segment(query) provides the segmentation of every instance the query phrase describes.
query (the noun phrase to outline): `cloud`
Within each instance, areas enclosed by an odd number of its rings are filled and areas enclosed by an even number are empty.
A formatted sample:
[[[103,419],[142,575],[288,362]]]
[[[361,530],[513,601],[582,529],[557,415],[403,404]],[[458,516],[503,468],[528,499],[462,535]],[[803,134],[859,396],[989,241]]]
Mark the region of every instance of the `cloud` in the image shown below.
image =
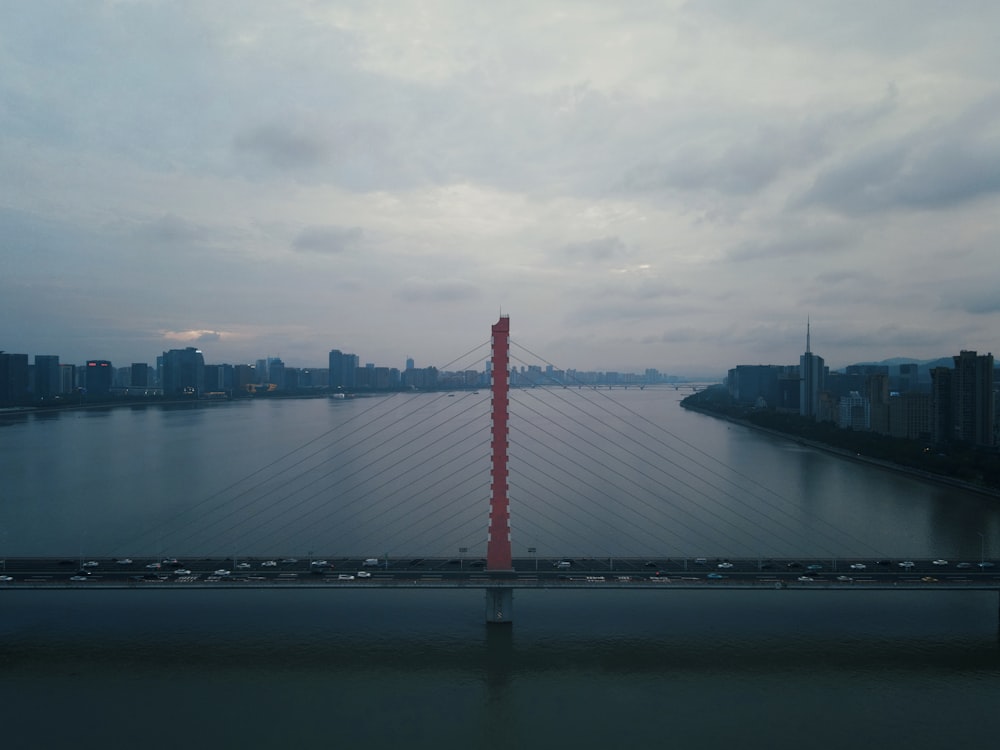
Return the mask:
[[[1000,286],[1000,280],[996,284],[983,288],[966,289],[953,285],[940,291],[941,299],[940,308],[945,309],[962,311],[973,315],[991,315],[1000,312],[1000,294],[997,290]]]
[[[345,227],[330,225],[309,227],[301,231],[292,241],[292,248],[297,251],[325,254],[342,254],[356,247],[363,237],[363,230],[358,227]]]
[[[430,280],[418,278],[406,280],[396,291],[395,296],[400,299],[407,302],[445,302],[449,303],[469,301],[478,299],[481,294],[477,286],[467,281],[455,279],[446,279]]]
[[[210,342],[218,342],[233,335],[222,331],[206,330],[189,330],[185,331],[161,331],[162,338],[172,341],[187,343],[195,342],[199,343]]]
[[[628,253],[625,243],[618,236],[609,236],[592,240],[566,244],[561,249],[561,254],[570,260],[575,262],[586,261],[601,261],[619,258]]]
[[[823,256],[844,251],[856,237],[857,229],[849,230],[845,228],[832,226],[806,227],[797,226],[795,222],[786,222],[775,231],[773,237],[745,241],[727,252],[725,257],[728,261],[743,262],[766,260],[800,256]]]
[[[187,244],[201,242],[211,238],[212,232],[207,228],[179,217],[174,214],[167,213],[154,220],[145,222],[137,226],[134,231],[135,236],[141,241],[166,244]]]
[[[327,140],[315,133],[301,128],[295,128],[282,125],[262,125],[243,132],[236,137],[234,143],[238,151],[248,154],[280,170],[292,170],[321,165],[326,162],[330,154],[330,145]]]
[[[850,149],[821,172],[810,187],[795,203],[800,206],[820,205],[845,214],[863,214],[893,209],[943,210],[1000,192],[1000,133],[994,124],[1000,115],[1000,97],[974,104],[944,125],[935,124],[914,130],[901,137],[886,138]]]

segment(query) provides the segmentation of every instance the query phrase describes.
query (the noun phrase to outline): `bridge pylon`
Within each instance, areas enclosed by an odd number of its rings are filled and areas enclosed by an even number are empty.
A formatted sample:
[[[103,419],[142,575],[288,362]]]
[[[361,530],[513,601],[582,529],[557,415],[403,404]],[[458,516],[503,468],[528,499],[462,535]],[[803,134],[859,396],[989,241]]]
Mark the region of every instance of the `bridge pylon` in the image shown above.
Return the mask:
[[[491,492],[487,552],[487,572],[504,573],[513,571],[511,545],[508,488],[508,444],[509,372],[509,316],[501,315],[500,319],[492,328],[492,359]]]

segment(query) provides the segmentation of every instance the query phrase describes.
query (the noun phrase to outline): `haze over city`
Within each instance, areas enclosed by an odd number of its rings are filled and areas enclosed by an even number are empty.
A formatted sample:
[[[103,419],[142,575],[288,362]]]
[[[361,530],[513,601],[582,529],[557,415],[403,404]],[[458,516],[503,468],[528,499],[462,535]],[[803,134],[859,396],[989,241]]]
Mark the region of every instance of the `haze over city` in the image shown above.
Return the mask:
[[[211,361],[241,362],[275,354],[292,366],[322,366],[331,347],[361,353],[368,362],[442,365],[486,340],[499,312],[511,314],[513,339],[560,367],[720,375],[737,363],[793,363],[804,348],[806,317],[812,320],[812,347],[831,367],[897,356],[931,359],[965,350],[995,351],[1000,311],[1000,140],[996,42],[1000,5],[988,2],[654,2],[411,3],[235,2],[6,3],[0,12],[0,350],[128,363],[177,347],[200,346]]]

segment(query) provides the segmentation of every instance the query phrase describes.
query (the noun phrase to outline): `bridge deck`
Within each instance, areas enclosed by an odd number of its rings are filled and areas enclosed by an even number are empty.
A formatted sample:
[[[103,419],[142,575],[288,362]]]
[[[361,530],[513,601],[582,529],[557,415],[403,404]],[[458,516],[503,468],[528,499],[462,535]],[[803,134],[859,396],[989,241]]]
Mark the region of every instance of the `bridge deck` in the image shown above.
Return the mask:
[[[239,588],[260,589],[312,588],[438,589],[493,588],[528,589],[729,590],[1000,590],[1000,571],[992,561],[950,562],[942,560],[774,559],[644,558],[516,558],[511,571],[486,571],[481,559],[443,558],[419,558],[396,560],[333,557],[324,559],[260,558],[140,559],[110,559],[22,558],[0,561],[0,590],[49,589],[141,589],[162,590]]]

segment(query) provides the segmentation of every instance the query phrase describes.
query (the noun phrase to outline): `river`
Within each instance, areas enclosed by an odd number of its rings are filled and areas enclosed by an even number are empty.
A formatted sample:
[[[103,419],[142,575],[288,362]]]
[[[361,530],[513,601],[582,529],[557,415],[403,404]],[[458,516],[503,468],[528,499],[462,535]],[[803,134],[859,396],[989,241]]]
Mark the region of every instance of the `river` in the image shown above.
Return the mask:
[[[513,628],[484,626],[482,593],[471,591],[24,591],[0,589],[0,696],[5,748],[97,747],[636,748],[920,748],[988,746],[1000,732],[1000,660],[995,593],[518,591]],[[488,492],[486,391],[349,400],[259,401],[202,406],[97,409],[0,417],[0,558],[26,555],[349,554],[482,554]],[[660,388],[609,392],[534,391],[511,394],[511,497],[514,554],[798,555],[812,552],[847,555],[940,556],[954,561],[996,556],[1000,516],[998,501],[855,463],[679,408],[680,391]]]

